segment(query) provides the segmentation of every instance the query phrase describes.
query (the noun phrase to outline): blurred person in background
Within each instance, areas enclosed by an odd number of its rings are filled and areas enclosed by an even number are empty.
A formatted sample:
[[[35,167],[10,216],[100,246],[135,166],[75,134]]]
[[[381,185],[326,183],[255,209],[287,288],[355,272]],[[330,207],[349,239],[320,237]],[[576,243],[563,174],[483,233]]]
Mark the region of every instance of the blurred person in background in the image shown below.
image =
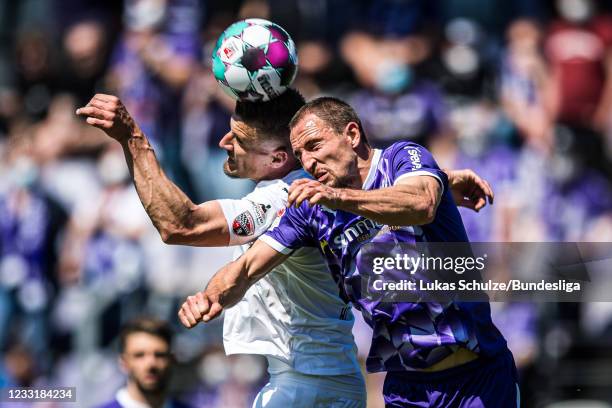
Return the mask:
[[[612,125],[611,115],[612,109],[612,13],[596,13],[599,3],[594,0],[556,0],[558,18],[551,22],[544,40],[545,53],[550,65],[551,87],[548,109],[553,119],[565,129],[569,130],[569,135],[573,140],[572,147],[583,159],[587,159],[589,166],[605,172],[608,178],[612,180],[612,167],[606,153],[604,136],[609,133]]]
[[[445,130],[445,105],[439,87],[435,84],[415,77],[414,66],[425,59],[430,49],[429,39],[424,35],[414,34],[399,38],[377,37],[369,33],[355,32],[346,35],[342,40],[341,48],[344,59],[352,69],[359,84],[363,89],[358,90],[349,98],[352,104],[363,119],[364,128],[372,138],[372,142],[379,146],[387,146],[401,138],[423,143]]]
[[[359,24],[353,24],[341,39],[339,45],[339,50],[344,61],[351,69],[359,86],[348,98],[362,119],[364,128],[375,145],[385,147],[400,139],[408,139],[422,144],[446,131],[446,110],[440,87],[417,74],[416,68],[430,58],[433,50],[433,39],[430,31],[426,30],[427,23],[434,13],[433,7],[428,2],[420,1],[411,2],[384,1],[380,2],[368,2],[362,7]]]
[[[49,0],[55,28],[58,53],[57,62],[61,68],[58,72],[59,82],[58,86],[60,92],[69,92],[75,97],[78,106],[86,103],[91,94],[103,90],[105,77],[109,66],[110,55],[114,45],[120,33],[121,23],[120,18],[124,0],[91,0],[84,2],[77,0]]]
[[[65,60],[61,72],[61,85],[63,92],[68,91],[74,95],[80,105],[86,102],[91,94],[101,89],[107,63],[110,35],[104,25],[104,21],[90,20],[77,21],[65,30],[62,40],[62,46],[63,56]]]
[[[48,325],[48,312],[56,290],[57,254],[55,249],[59,242],[59,236],[65,224],[67,213],[43,189],[40,180],[40,159],[37,153],[32,134],[34,129],[25,123],[20,126],[13,126],[7,149],[0,157],[0,174],[3,174],[0,183],[0,350],[4,350],[10,344],[16,343],[22,345],[32,353],[38,366],[43,372],[48,369],[51,357],[49,350],[50,331]]]
[[[96,319],[63,319],[64,328],[69,328],[76,335],[85,331],[99,333],[99,337],[89,335],[89,345],[80,340],[80,346],[94,351],[97,341],[104,345],[114,338],[120,323],[141,310],[146,300],[141,286],[145,276],[143,239],[149,231],[147,218],[131,185],[128,172],[123,162],[123,156],[120,149],[113,146],[101,154],[97,164],[98,177],[101,189],[97,195],[86,202],[81,202],[74,208],[60,256],[59,274],[64,291],[62,298],[70,291],[78,291],[88,298],[89,302],[72,305],[81,309],[82,316],[96,316]]]
[[[163,408],[187,408],[188,406],[170,397],[168,393],[168,388],[173,363],[172,344],[172,331],[166,322],[154,319],[141,318],[127,323],[122,329],[119,339],[119,363],[127,378],[126,386],[118,390],[114,400],[99,408]]]
[[[261,17],[274,21],[284,27],[291,27],[291,35],[295,42],[300,66],[293,85],[308,99],[326,93],[336,94],[346,92],[353,83],[353,79],[349,68],[338,55],[338,42],[347,30],[360,26],[364,20],[363,16],[368,7],[369,1],[357,0],[323,0],[312,3],[306,0],[271,0],[265,1],[255,0],[244,3],[251,3],[256,4],[267,3],[267,8],[259,7],[259,12],[265,12]],[[375,24],[376,19],[370,19],[366,21],[368,25]],[[380,0],[378,3],[389,3]],[[255,16],[244,13],[243,15]]]
[[[536,21],[525,19],[520,19],[511,23],[507,31],[507,43],[506,50],[501,63],[500,88],[500,95],[501,103],[507,116],[515,125],[527,144],[547,155],[553,147],[554,140],[553,129],[554,125],[553,119],[547,109],[550,97],[551,85],[549,68],[542,51],[542,30]]]
[[[110,67],[107,80],[108,86],[112,91],[120,96],[150,138],[152,145],[156,148],[164,167],[183,189],[192,195],[193,190],[180,158],[181,143],[180,116],[181,100],[184,88],[194,71],[199,53],[198,28],[200,13],[200,3],[196,0],[127,0],[124,4],[124,30],[112,54]]]

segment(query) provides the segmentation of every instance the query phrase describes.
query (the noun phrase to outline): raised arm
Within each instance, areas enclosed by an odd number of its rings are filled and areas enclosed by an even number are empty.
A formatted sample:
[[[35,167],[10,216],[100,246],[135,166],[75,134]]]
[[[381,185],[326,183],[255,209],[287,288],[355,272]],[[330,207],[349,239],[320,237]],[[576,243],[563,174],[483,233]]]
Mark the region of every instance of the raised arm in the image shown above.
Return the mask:
[[[249,250],[238,259],[221,268],[210,280],[205,290],[187,298],[178,313],[179,319],[185,327],[192,328],[201,321],[207,322],[217,317],[224,309],[232,306],[242,299],[248,288],[274,268],[283,262],[288,256],[276,251],[263,241],[257,240]]]
[[[432,176],[422,176],[402,178],[392,187],[368,191],[352,189],[334,188],[323,185],[317,181],[304,179],[295,181],[289,189],[288,205],[299,206],[305,199],[312,205],[320,204],[332,209],[340,209],[364,216],[375,221],[389,225],[422,225],[432,222],[441,198],[442,189],[439,181]],[[445,170],[452,195],[456,205],[472,209],[477,212],[485,206],[487,202],[493,204],[494,194],[492,189],[487,181],[483,179],[471,169]]]
[[[342,188],[333,188],[322,184],[317,181],[303,179],[295,181],[290,188],[288,201],[289,205],[299,206],[306,199],[311,205],[320,204],[332,209],[339,209],[357,214],[386,225],[423,225],[433,221],[442,193],[442,189],[439,183],[435,178],[428,176],[414,176],[400,179],[394,186],[386,188],[366,191],[362,190]]]
[[[223,212],[217,201],[211,201],[198,205],[193,203],[166,175],[162,169],[148,140],[117,96],[96,94],[85,107],[79,108],[76,113],[86,118],[87,123],[103,130],[106,134],[119,142],[123,148],[127,164],[140,199],[148,215],[165,243],[201,246],[223,246],[229,243],[229,231]]]

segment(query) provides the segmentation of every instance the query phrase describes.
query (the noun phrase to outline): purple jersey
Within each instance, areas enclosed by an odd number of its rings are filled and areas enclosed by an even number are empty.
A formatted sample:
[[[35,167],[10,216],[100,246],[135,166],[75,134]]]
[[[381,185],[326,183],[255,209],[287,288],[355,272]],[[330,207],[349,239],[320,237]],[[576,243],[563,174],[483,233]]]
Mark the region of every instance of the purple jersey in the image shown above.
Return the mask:
[[[410,142],[398,142],[382,151],[376,150],[363,189],[368,190],[390,187],[402,178],[416,176],[431,176],[437,179],[443,189],[443,195],[433,222],[423,226],[390,227],[348,212],[330,210],[318,205],[311,207],[305,202],[298,208],[289,208],[280,219],[277,226],[268,231],[261,239],[280,252],[289,253],[294,249],[303,246],[319,246],[341,288],[341,295],[353,302],[373,329],[373,339],[367,363],[368,371],[402,371],[429,367],[445,358],[461,346],[483,355],[494,355],[507,348],[505,340],[491,321],[489,304],[485,302],[416,303],[404,302],[385,302],[373,300],[362,293],[362,278],[370,271],[360,273],[360,268],[371,268],[371,264],[360,265],[361,250],[364,244],[373,243],[462,242],[468,241],[462,221],[449,189],[447,176],[437,165],[432,156],[423,146]]]

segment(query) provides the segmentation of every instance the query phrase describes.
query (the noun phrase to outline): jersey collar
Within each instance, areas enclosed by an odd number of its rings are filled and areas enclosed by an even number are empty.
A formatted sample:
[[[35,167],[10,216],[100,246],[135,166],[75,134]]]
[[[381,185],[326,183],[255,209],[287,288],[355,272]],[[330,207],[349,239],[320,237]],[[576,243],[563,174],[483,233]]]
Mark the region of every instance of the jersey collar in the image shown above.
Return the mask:
[[[374,149],[374,153],[368,174],[362,186],[362,190],[367,190],[371,185],[375,177],[377,167],[380,160],[381,155],[382,151],[381,149]]]

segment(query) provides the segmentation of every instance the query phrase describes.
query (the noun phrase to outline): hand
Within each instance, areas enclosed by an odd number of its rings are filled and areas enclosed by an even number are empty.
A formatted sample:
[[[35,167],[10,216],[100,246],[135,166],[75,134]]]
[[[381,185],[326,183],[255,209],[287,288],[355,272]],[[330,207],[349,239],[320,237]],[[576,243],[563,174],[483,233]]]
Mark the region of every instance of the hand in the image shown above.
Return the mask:
[[[450,170],[444,171],[448,174],[449,186],[456,205],[472,209],[477,212],[485,206],[488,201],[492,206],[494,199],[494,194],[492,189],[488,182],[482,178],[471,169],[463,169],[461,170]]]
[[[325,185],[315,180],[305,179],[300,179],[293,182],[289,189],[288,202],[288,206],[294,205],[298,208],[304,200],[307,200],[310,205],[320,204],[332,209],[337,209],[340,201],[340,190]]]
[[[108,135],[121,143],[125,142],[133,135],[141,131],[119,98],[112,95],[96,94],[85,107],[77,108],[76,115],[85,116],[88,124],[101,129]]]
[[[219,315],[223,308],[218,302],[212,302],[206,294],[205,292],[199,292],[192,296],[188,296],[178,313],[178,316],[181,322],[186,328],[190,329],[196,326],[201,321],[207,322]]]

